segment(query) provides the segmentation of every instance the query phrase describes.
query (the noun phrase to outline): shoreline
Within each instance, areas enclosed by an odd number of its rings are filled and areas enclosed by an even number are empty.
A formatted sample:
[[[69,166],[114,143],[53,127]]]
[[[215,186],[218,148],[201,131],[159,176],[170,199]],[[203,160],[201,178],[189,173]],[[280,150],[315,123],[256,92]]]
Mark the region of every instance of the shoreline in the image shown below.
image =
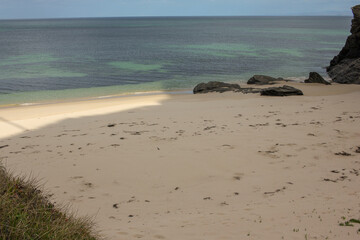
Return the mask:
[[[131,90],[128,92],[121,92],[120,88],[118,92],[107,93],[102,94],[101,92],[108,88],[113,87],[117,88],[123,85],[106,86],[102,87],[79,88],[71,89],[47,90],[34,91],[24,92],[20,92],[5,94],[0,94],[0,96],[14,95],[21,94],[34,94],[45,93],[49,91],[56,95],[57,97],[49,98],[39,99],[32,101],[26,101],[18,102],[18,100],[13,100],[16,102],[1,103],[1,97],[0,100],[0,109],[3,108],[22,106],[31,105],[48,104],[66,102],[85,100],[89,100],[101,98],[118,97],[126,96],[130,95],[147,94],[163,94],[161,93],[170,94],[180,92],[191,92],[196,83],[190,87],[185,87],[162,90]],[[64,94],[65,97],[58,97],[58,93],[62,91],[76,91],[93,90],[95,89],[99,89],[100,93],[81,96],[76,97],[76,92],[69,97],[67,93]],[[307,76],[303,76],[299,77],[285,77],[284,79],[290,80],[292,82],[299,83],[303,83]],[[239,84],[242,86],[246,85],[247,79],[243,79],[227,81],[224,82],[235,83]],[[331,80],[328,76],[324,76],[325,80],[329,81]],[[210,80],[212,81],[225,81],[219,78],[219,80]]]
[[[0,105],[0,110],[3,109],[21,107],[31,106],[48,105],[55,104],[68,103],[75,102],[90,101],[94,101],[104,99],[114,99],[119,98],[147,96],[153,95],[174,94],[192,94],[192,90],[190,89],[177,89],[179,90],[173,89],[175,90],[165,91],[150,91],[134,92],[115,94],[111,95],[97,96],[92,97],[74,98],[58,99],[51,101],[52,100],[41,102],[42,101],[31,103],[32,102],[24,103],[19,103]]]

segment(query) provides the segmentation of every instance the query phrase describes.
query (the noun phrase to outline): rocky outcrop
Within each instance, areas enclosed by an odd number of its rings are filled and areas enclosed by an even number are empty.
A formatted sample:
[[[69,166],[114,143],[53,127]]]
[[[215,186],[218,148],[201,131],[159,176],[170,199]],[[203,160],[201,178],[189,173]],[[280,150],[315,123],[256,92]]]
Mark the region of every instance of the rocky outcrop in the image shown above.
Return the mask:
[[[271,96],[282,96],[299,95],[303,95],[303,92],[300,90],[296,88],[286,85],[285,85],[281,87],[273,87],[262,89],[260,93],[262,94],[260,95]]]
[[[240,85],[236,84],[231,84],[222,82],[214,81],[210,81],[212,82],[205,83],[201,83],[194,87],[193,92],[195,94],[202,93],[217,92],[222,93],[228,91],[232,91],[239,92],[241,88],[240,89]]]
[[[351,32],[352,33],[347,39],[345,45],[338,55],[334,57],[330,64],[327,68],[327,72],[334,82],[348,84],[360,84],[360,30],[360,5],[356,5],[352,9],[354,16],[352,21]]]
[[[204,93],[217,92],[221,93],[229,91],[238,92],[240,92],[245,94],[252,93],[260,93],[262,89],[256,88],[241,88],[240,85],[236,84],[232,84],[221,82],[213,81],[211,82],[198,84],[193,90],[193,94]]]
[[[331,68],[331,69],[328,73],[330,77],[332,77],[333,81],[338,83],[347,84],[360,84],[360,58],[356,59],[347,59],[343,60],[340,64],[338,64]]]
[[[254,75],[254,76],[250,78],[247,82],[247,84],[265,85],[270,84],[275,84],[276,81],[280,81],[284,79],[277,79],[269,76],[263,75]]]
[[[322,76],[315,72],[310,72],[309,77],[306,81],[305,79],[305,83],[318,83],[327,85],[331,85],[332,84],[325,80],[324,79]]]

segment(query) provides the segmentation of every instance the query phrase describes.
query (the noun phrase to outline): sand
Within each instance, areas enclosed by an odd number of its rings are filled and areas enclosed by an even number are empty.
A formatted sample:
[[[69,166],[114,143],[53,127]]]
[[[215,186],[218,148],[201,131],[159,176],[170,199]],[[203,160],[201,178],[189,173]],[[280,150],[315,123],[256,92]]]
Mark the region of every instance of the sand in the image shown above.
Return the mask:
[[[110,239],[169,239],[176,240],[215,239],[360,239],[359,224],[349,227],[338,225],[352,218],[360,219],[360,153],[355,152],[360,146],[360,85],[335,85],[299,84],[292,84],[303,90],[305,96],[277,97],[263,97],[256,94],[231,93],[195,95],[187,94],[173,95],[161,94],[157,95],[91,100],[0,109],[1,123],[0,158],[7,168],[19,174],[35,177],[41,181],[56,203],[69,205],[81,216],[91,216],[104,236]]]

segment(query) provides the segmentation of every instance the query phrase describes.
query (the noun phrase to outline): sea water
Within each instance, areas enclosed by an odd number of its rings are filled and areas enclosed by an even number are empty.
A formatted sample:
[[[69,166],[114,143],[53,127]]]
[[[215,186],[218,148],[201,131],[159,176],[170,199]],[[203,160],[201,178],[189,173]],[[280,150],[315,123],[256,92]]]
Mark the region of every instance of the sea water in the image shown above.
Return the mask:
[[[94,97],[120,94],[124,93],[184,89],[191,89],[196,83],[211,81],[244,82],[254,74],[263,74],[278,77],[304,80],[312,70],[326,76],[325,68],[329,62],[341,49],[350,30],[351,17],[155,17],[145,18],[107,18],[72,19],[14,20],[0,20],[0,105],[48,101],[61,99]]]

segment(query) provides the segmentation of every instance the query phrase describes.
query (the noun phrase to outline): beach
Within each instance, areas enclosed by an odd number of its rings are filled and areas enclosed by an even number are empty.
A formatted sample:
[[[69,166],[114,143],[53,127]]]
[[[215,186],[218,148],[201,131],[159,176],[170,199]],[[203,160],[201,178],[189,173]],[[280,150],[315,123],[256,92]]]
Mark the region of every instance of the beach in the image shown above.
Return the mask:
[[[305,96],[273,97],[231,92],[202,94],[159,94],[78,100],[29,106],[19,106],[0,109],[0,160],[12,173],[37,178],[56,204],[67,205],[80,216],[90,216],[96,224],[96,228],[108,239],[185,239],[189,240],[202,239],[358,239],[360,224],[352,226],[339,226],[351,219],[360,219],[360,111],[359,106],[360,86],[335,84],[328,86],[318,84],[286,83],[302,90]]]

